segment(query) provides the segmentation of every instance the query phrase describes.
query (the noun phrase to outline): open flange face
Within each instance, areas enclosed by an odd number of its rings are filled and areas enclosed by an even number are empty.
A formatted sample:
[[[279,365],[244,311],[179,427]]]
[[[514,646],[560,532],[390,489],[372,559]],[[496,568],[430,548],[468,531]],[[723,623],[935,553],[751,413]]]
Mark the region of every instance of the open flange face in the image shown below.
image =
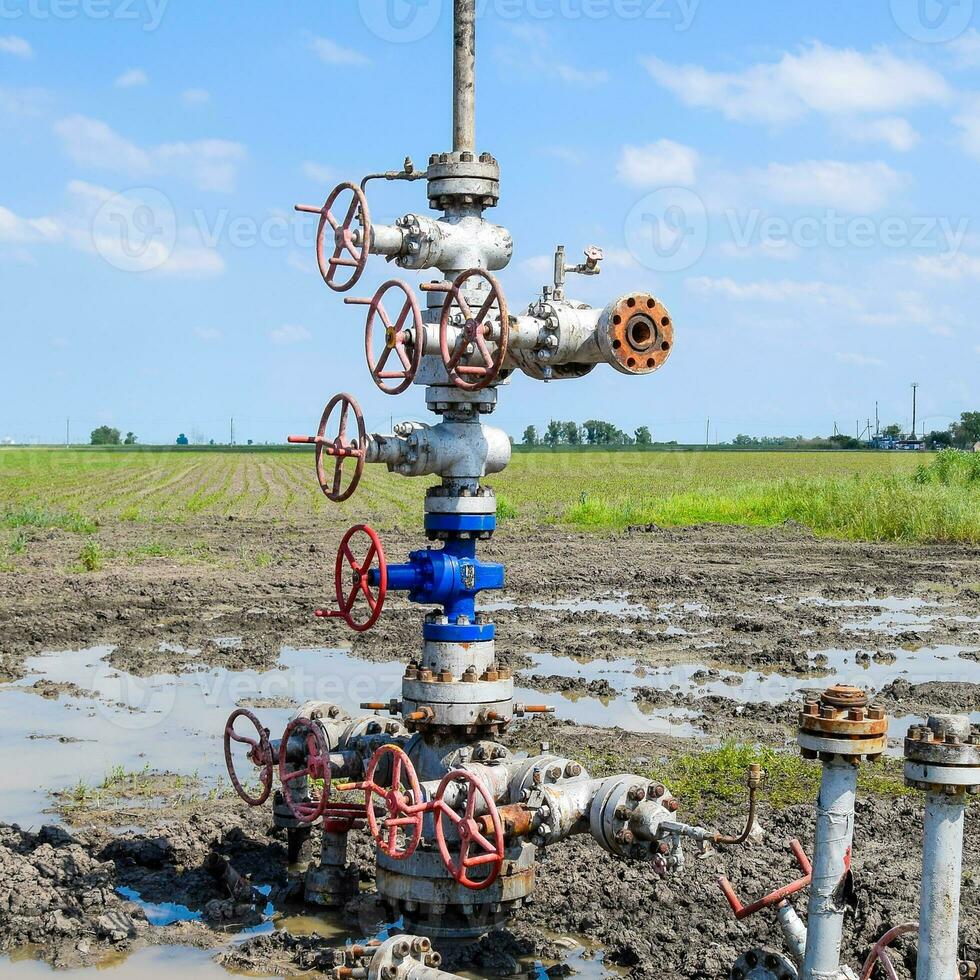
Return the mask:
[[[626,373],[639,375],[651,373],[664,365],[673,349],[674,338],[673,321],[665,306],[653,296],[645,293],[632,293],[621,298],[609,312],[605,339],[618,368]]]

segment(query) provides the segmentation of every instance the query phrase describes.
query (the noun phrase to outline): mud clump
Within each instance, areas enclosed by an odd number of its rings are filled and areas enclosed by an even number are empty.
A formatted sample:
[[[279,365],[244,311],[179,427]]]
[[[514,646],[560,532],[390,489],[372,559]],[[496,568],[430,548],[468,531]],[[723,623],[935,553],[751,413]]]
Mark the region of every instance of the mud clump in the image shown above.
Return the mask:
[[[145,915],[138,905],[122,900],[116,892],[115,864],[93,855],[70,835],[56,827],[44,827],[36,835],[16,827],[0,825],[0,951],[7,952],[19,946],[30,944],[38,948],[40,955],[57,967],[67,967],[84,964],[106,949],[127,950],[150,929]]]

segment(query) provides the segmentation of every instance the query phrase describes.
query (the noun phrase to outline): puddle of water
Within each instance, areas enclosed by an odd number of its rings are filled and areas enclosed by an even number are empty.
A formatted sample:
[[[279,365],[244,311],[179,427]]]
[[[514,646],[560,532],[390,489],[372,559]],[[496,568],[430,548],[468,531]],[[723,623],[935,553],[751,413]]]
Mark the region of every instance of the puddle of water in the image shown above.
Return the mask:
[[[143,980],[172,980],[176,976],[192,977],[196,980],[228,980],[230,974],[213,960],[213,952],[191,948],[162,946],[142,949],[128,956],[113,954],[96,967],[85,969],[56,970],[57,980],[93,979],[98,975],[119,971],[120,976],[139,977]],[[4,978],[15,980],[31,980],[42,977],[50,980],[56,974],[53,969],[40,961],[28,958],[13,958],[5,960],[0,959],[0,972]]]
[[[144,901],[134,889],[123,887],[117,887],[116,892],[127,900],[139,905],[145,913],[148,921],[151,925],[160,927],[172,925],[177,922],[200,921],[203,914],[176,903],[152,903]]]

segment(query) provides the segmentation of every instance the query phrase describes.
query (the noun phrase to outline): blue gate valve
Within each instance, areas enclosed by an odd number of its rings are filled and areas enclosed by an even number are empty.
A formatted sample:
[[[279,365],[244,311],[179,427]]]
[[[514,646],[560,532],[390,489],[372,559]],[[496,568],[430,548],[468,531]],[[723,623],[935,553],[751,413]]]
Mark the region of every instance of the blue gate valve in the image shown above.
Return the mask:
[[[505,572],[503,564],[482,562],[476,556],[476,542],[472,540],[447,541],[441,550],[427,549],[411,552],[407,564],[388,564],[387,569],[387,590],[406,591],[413,603],[442,605],[451,628],[460,617],[465,617],[466,625],[475,623],[475,598],[480,591],[503,589]],[[367,576],[371,587],[377,587],[380,581],[379,569],[372,569]]]

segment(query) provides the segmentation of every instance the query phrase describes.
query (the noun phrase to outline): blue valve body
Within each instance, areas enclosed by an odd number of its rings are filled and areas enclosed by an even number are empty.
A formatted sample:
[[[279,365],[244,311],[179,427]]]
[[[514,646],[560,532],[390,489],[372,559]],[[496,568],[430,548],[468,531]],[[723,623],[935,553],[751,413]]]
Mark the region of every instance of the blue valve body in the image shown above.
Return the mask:
[[[443,605],[451,638],[456,640],[493,638],[493,624],[475,625],[475,598],[480,591],[502,589],[504,585],[504,568],[502,564],[481,562],[476,556],[476,543],[473,539],[463,540],[448,540],[441,550],[427,549],[411,552],[407,564],[389,564],[387,570],[387,586],[389,590],[408,592],[410,601],[421,604]],[[368,577],[369,584],[373,587],[380,585],[379,569],[370,569]],[[455,622],[459,616],[466,617],[470,626],[457,626]],[[438,624],[426,624],[427,638],[450,639],[449,635],[428,637],[429,627]],[[447,630],[447,623],[436,631],[441,634]],[[456,633],[465,629],[466,635]]]

